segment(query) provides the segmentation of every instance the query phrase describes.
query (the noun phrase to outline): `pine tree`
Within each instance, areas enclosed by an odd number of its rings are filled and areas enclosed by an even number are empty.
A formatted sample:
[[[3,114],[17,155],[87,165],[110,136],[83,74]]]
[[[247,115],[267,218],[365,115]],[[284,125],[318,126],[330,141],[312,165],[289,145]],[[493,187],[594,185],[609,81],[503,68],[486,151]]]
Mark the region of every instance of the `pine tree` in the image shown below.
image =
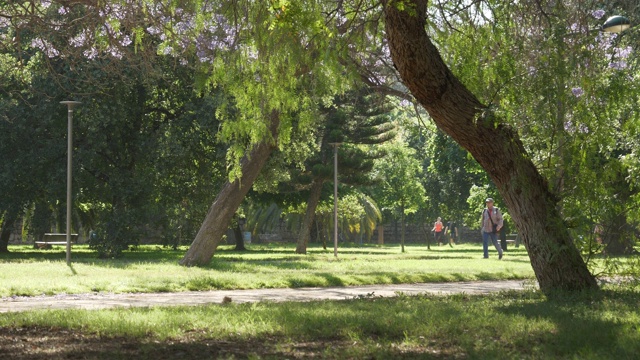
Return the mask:
[[[316,209],[323,195],[323,185],[333,179],[333,146],[338,146],[338,158],[339,178],[341,183],[353,186],[364,186],[373,182],[370,173],[374,164],[374,160],[384,156],[384,152],[374,147],[396,137],[395,127],[390,120],[389,109],[386,97],[363,89],[358,89],[337,97],[332,106],[322,110],[324,120],[317,132],[319,149],[318,153],[306,161],[305,171],[297,173],[291,185],[305,190],[308,194],[306,211],[299,232],[296,252],[302,254],[306,253],[306,249],[315,215]]]

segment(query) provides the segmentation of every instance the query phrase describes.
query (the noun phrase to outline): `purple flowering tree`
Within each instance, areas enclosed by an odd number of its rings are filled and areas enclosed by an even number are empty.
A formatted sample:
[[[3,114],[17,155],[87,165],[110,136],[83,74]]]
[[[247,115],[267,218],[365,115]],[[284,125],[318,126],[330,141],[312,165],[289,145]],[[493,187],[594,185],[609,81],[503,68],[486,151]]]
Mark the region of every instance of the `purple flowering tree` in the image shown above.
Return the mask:
[[[501,110],[499,106],[495,109],[482,103],[451,71],[425,29],[428,20],[427,1],[402,2],[403,7],[392,1],[385,2],[385,14],[386,32],[393,60],[405,84],[418,101],[429,113],[436,125],[471,153],[487,172],[499,190],[512,218],[522,235],[541,289],[546,292],[559,289],[568,290],[578,290],[598,287],[576,248],[561,216],[556,195],[552,192],[547,181],[538,171],[516,129],[505,124],[503,118],[507,116]],[[543,36],[543,30],[538,27],[523,27],[520,20],[520,27],[509,29],[521,29],[522,37]],[[536,58],[532,57],[530,61],[520,61],[518,65],[525,69],[534,68],[538,73],[542,70]],[[500,49],[498,44],[493,43],[488,49],[494,57]],[[563,36],[553,38],[559,45],[566,41]],[[523,9],[521,21],[530,13],[527,9]],[[513,76],[519,76],[530,81],[525,75],[516,72]],[[559,121],[559,127],[563,131],[564,121]],[[509,65],[503,71],[513,71]],[[497,94],[486,89],[484,93]],[[566,91],[567,86],[557,87]],[[549,61],[561,61],[549,57]],[[518,45],[511,40],[508,44]],[[556,65],[551,62],[546,66]]]
[[[477,64],[476,68],[488,69],[482,77],[489,80],[473,89],[483,102],[492,104],[518,132],[526,148],[542,176],[549,181],[551,192],[559,197],[558,207],[574,239],[587,239],[576,242],[587,257],[605,248],[597,243],[593,234],[594,224],[610,223],[608,234],[628,239],[634,238],[617,229],[629,229],[629,225],[622,225],[619,218],[627,216],[629,222],[634,222],[632,194],[627,191],[631,184],[621,180],[630,175],[620,161],[620,155],[633,150],[627,145],[635,142],[624,129],[637,122],[632,99],[637,93],[637,82],[633,80],[638,64],[632,56],[635,32],[620,35],[602,32],[601,26],[606,17],[615,14],[608,10],[587,10],[579,2],[558,4],[545,10],[548,14],[554,14],[553,21],[530,9],[508,8],[508,17],[518,19],[518,27],[504,33],[494,32],[491,43],[499,42],[501,46],[483,44],[474,49],[479,59],[493,59],[486,64]],[[477,85],[477,78],[463,77],[465,84]],[[465,75],[464,69],[453,68],[456,72]],[[610,181],[613,174],[619,174],[617,181]],[[626,240],[626,252],[633,249]],[[616,242],[612,236],[606,247]],[[464,53],[465,58],[473,58],[472,54]],[[502,74],[500,79],[491,74]],[[461,45],[455,49],[466,49]]]
[[[229,175],[192,245],[182,261],[183,265],[200,265],[209,261],[242,200],[272,152],[279,148],[284,150],[291,140],[294,123],[297,132],[308,132],[316,120],[315,112],[323,99],[347,86],[340,75],[344,69],[333,53],[324,51],[327,39],[332,39],[337,31],[332,21],[326,22],[318,8],[294,4],[273,8],[266,3],[248,4],[218,2],[126,1],[102,2],[64,2],[30,1],[0,5],[0,44],[6,52],[35,51],[43,55],[38,58],[51,65],[62,63],[77,71],[78,79],[88,75],[81,70],[83,62],[90,61],[104,65],[104,70],[116,74],[126,67],[147,65],[146,58],[168,57],[200,74],[200,85],[222,88],[230,101],[218,108],[217,115],[223,122],[218,132],[218,140],[228,148]],[[95,82],[96,92],[103,84]],[[264,25],[257,32],[254,24]],[[291,19],[298,15],[298,23]]]

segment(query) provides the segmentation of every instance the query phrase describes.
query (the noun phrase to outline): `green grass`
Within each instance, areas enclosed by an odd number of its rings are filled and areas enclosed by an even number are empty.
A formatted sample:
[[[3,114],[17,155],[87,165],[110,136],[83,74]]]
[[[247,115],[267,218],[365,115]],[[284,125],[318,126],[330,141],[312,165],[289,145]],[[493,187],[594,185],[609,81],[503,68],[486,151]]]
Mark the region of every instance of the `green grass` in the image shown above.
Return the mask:
[[[137,358],[171,358],[179,352],[181,358],[198,358],[233,343],[233,355],[219,356],[225,358],[278,358],[311,357],[334,359],[462,358],[479,359],[634,359],[640,352],[640,297],[637,288],[627,287],[588,293],[558,296],[549,300],[537,291],[513,292],[482,296],[401,296],[394,298],[371,297],[341,301],[324,301],[304,303],[265,303],[216,305],[185,308],[118,309],[99,311],[40,311],[6,314],[0,317],[0,327],[14,328],[57,329],[66,333],[84,333],[80,347],[92,338],[99,338],[102,342],[125,341],[127,345],[102,351],[99,358],[122,358],[133,355]],[[137,352],[126,352],[135,347]],[[65,354],[53,353],[60,358]]]
[[[55,358],[128,359],[270,358],[383,359],[433,359],[452,358],[479,359],[634,359],[640,351],[640,288],[628,285],[596,292],[575,294],[555,294],[552,299],[534,291],[511,292],[482,296],[403,296],[382,299],[374,294],[349,300],[275,303],[269,302],[183,307],[123,308],[96,311],[78,310],[44,310],[0,314],[0,353],[15,359]],[[40,252],[24,246],[12,247],[10,254],[0,254],[1,295],[30,295],[100,291],[119,292],[146,292],[273,287],[322,286],[414,282],[534,278],[525,249],[511,249],[502,261],[497,260],[494,251],[490,260],[483,260],[481,246],[469,244],[427,250],[421,246],[407,246],[407,253],[400,253],[398,246],[341,247],[338,259],[333,258],[333,251],[314,247],[304,256],[293,254],[293,246],[252,246],[251,251],[240,253],[223,246],[208,266],[188,268],[176,264],[186,249],[175,251],[149,246],[125,254],[122,259],[100,260],[84,246],[74,247],[71,267],[66,266],[64,248]]]
[[[194,290],[270,288],[316,286],[345,286],[352,285],[509,279],[527,279],[535,277],[524,247],[510,249],[501,262],[493,251],[489,260],[482,259],[481,245],[466,244],[453,247],[443,246],[428,250],[423,246],[408,245],[406,253],[400,253],[398,245],[386,246],[340,247],[337,260],[333,255],[333,249],[324,250],[319,247],[310,247],[307,255],[295,255],[293,245],[262,246],[252,245],[248,252],[235,252],[228,246],[221,246],[208,266],[187,268],[177,265],[187,248],[172,250],[154,246],[144,246],[134,251],[127,251],[121,259],[99,259],[85,246],[75,246],[72,251],[72,266],[66,266],[64,246],[49,250],[35,250],[27,246],[10,246],[10,253],[0,254],[0,296],[100,292],[170,292]]]

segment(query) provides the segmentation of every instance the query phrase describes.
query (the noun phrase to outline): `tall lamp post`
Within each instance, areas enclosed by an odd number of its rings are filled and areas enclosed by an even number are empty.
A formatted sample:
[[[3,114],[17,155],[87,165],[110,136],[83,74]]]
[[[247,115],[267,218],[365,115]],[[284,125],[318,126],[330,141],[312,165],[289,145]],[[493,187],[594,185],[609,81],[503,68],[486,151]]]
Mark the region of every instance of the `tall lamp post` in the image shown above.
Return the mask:
[[[338,253],[337,254],[338,240],[338,215],[337,211],[338,207],[338,200],[337,196],[338,180],[337,178],[338,174],[338,148],[341,143],[335,142],[337,143],[330,143],[334,148],[334,255],[337,259]]]
[[[67,105],[68,111],[68,135],[67,158],[67,193],[66,224],[66,261],[67,265],[71,265],[71,215],[72,193],[72,149],[73,137],[72,133],[73,125],[73,107],[81,103],[77,101],[61,101],[60,104]]]

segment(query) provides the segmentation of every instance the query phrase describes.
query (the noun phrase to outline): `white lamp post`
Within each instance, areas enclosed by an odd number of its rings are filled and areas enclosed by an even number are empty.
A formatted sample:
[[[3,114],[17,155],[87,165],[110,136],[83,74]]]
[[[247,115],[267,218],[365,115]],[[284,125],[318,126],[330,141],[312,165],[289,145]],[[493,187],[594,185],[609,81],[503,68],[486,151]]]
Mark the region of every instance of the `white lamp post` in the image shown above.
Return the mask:
[[[67,105],[68,109],[68,125],[67,168],[67,191],[66,236],[66,259],[67,265],[71,265],[71,219],[72,187],[72,142],[73,138],[72,134],[73,124],[73,107],[81,103],[77,101],[60,101],[61,104]]]

